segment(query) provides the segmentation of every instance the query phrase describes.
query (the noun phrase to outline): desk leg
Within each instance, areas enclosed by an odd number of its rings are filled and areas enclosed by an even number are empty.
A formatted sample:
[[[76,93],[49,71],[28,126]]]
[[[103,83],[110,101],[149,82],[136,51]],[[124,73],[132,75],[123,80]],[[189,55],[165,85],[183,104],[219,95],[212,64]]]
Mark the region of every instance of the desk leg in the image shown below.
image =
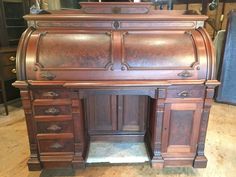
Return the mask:
[[[155,110],[154,111],[154,115],[153,120],[154,118],[153,129],[153,135],[152,139],[153,149],[153,158],[151,159],[151,163],[152,167],[160,169],[163,168],[164,164],[164,162],[163,158],[161,154],[161,148],[162,126],[163,122],[164,108],[164,104],[160,104],[160,100],[155,100],[154,102],[154,106]]]
[[[24,109],[25,117],[27,128],[29,141],[30,147],[30,157],[27,164],[28,164],[28,169],[31,171],[36,171],[41,170],[42,167],[40,162],[39,159],[37,142],[36,137],[36,127],[35,122],[33,119],[33,115],[32,108],[30,91],[26,89],[21,89],[20,93],[21,95],[22,104]]]
[[[74,145],[75,151],[74,158],[72,162],[73,169],[74,168],[85,168],[85,159],[87,154],[88,148],[88,137],[86,132],[85,131],[85,123],[83,113],[83,109],[82,98],[81,100],[78,96],[78,93],[72,91],[72,115],[74,123],[74,139],[75,143]]]
[[[4,80],[1,80],[2,93],[3,103],[5,108],[5,112],[7,116],[9,114],[8,109],[7,100],[6,95],[5,84]]]
[[[212,99],[214,95],[214,87],[208,87],[206,90],[206,98],[205,98],[203,110],[201,119],[200,132],[198,141],[197,154],[194,161],[193,167],[196,168],[205,168],[207,165],[207,159],[204,154],[205,144],[206,135],[210,110],[212,103]]]
[[[163,123],[164,111],[165,101],[166,89],[158,89],[158,98],[153,100],[152,103],[152,110],[150,120],[150,127],[149,125],[150,131],[150,136],[151,152],[151,165],[152,167],[160,169],[164,167],[164,160],[162,156],[162,148],[161,150],[162,144],[162,129]]]

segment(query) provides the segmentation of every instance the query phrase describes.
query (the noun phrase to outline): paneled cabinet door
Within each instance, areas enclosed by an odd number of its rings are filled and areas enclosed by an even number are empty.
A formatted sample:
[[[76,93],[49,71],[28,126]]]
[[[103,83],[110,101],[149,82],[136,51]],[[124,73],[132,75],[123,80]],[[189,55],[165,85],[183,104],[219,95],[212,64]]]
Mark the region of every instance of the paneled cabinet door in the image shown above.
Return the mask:
[[[93,96],[89,96],[86,100],[86,115],[88,122],[88,130],[93,133],[110,132],[119,132],[123,131],[126,132],[130,131],[134,132],[144,132],[148,113],[148,96],[126,95],[95,95]]]
[[[196,151],[198,136],[200,125],[202,110],[202,103],[167,103],[165,106],[164,114],[163,133],[162,137],[163,141],[162,146],[162,152],[165,153],[193,153]]]
[[[141,132],[145,131],[145,127],[147,118],[148,111],[147,113],[148,99],[146,96],[127,95],[123,95],[125,96],[120,95],[119,97],[118,95],[118,130],[121,131],[137,131],[135,132],[141,131]]]
[[[91,131],[113,131],[117,129],[117,115],[116,100],[117,100],[115,95],[92,95],[94,96],[89,96],[86,100],[86,114],[88,121],[88,130]]]

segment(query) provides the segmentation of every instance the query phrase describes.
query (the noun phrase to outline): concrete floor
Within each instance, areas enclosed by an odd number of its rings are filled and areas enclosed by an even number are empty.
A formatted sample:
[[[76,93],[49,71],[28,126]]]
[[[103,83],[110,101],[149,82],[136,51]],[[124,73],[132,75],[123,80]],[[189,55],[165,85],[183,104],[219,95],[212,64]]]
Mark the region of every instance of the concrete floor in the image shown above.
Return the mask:
[[[63,169],[51,170],[46,170],[35,172],[29,172],[26,165],[29,154],[29,151],[27,135],[23,112],[19,104],[12,104],[10,107],[10,115],[6,117],[0,109],[0,177],[68,177],[72,176],[81,177],[157,177],[161,176],[168,177],[184,177],[188,176],[199,177],[236,177],[236,106],[233,106],[215,103],[212,108],[210,116],[210,120],[208,129],[206,145],[206,155],[208,158],[208,165],[206,169],[180,168],[167,168],[160,170],[153,169],[147,164],[113,165],[102,165],[90,166],[82,170]]]

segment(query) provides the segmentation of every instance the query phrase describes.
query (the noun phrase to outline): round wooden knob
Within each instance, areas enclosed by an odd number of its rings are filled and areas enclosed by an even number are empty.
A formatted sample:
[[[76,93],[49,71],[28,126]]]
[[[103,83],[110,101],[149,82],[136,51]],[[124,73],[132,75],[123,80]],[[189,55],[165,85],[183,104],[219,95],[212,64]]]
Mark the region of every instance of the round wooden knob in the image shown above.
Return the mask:
[[[15,68],[10,71],[15,74],[17,73],[15,72],[17,72]]]
[[[16,61],[16,57],[12,56],[8,59],[13,62]]]

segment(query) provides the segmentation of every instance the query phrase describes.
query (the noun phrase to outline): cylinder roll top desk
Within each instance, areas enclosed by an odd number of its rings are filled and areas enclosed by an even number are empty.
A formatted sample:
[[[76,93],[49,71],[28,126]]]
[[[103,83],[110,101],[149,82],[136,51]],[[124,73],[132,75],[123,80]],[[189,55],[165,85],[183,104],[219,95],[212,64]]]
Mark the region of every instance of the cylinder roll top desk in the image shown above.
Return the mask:
[[[202,27],[207,17],[188,11],[151,10],[150,4],[144,3],[131,4],[125,3],[107,3],[102,5],[95,3],[84,3],[81,10],[54,11],[50,14],[28,15],[24,17],[31,26],[22,34],[17,53],[17,81],[13,84],[20,90],[27,126],[31,154],[28,163],[29,170],[38,170],[45,168],[71,166],[76,168],[85,166],[90,142],[97,141],[112,141],[145,142],[150,161],[151,167],[162,168],[168,166],[192,166],[198,168],[206,168],[207,160],[204,154],[205,139],[209,114],[215,87],[220,84],[214,79],[215,59],[212,43],[207,33]]]

